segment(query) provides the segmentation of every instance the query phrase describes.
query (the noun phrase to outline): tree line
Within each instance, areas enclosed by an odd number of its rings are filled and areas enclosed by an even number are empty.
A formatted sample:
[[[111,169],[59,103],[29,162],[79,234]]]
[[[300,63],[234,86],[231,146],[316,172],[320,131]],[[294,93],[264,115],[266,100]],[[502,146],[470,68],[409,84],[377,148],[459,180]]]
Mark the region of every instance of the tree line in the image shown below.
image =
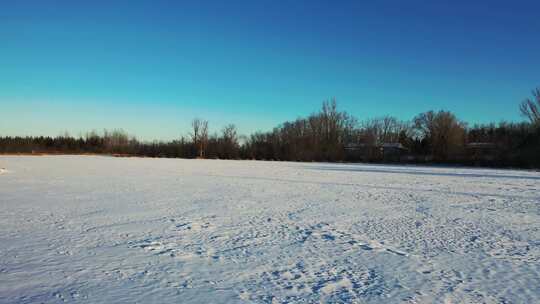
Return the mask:
[[[345,111],[339,111],[335,99],[324,101],[320,110],[308,116],[285,122],[266,132],[256,132],[248,136],[240,136],[234,124],[227,125],[218,132],[210,134],[208,121],[201,119],[192,120],[190,134],[171,141],[142,142],[120,129],[99,133],[95,131],[76,137],[65,134],[59,136],[17,137],[8,136],[0,137],[0,153],[85,153],[151,157],[245,159],[293,161],[327,161],[331,162],[348,161],[379,162],[438,163],[492,166],[507,166],[527,168],[540,168],[540,89],[535,89],[532,97],[520,103],[519,110],[528,121],[517,123],[509,122],[469,125],[448,111],[430,111],[419,114],[409,121],[403,121],[391,116],[387,116],[360,121]]]

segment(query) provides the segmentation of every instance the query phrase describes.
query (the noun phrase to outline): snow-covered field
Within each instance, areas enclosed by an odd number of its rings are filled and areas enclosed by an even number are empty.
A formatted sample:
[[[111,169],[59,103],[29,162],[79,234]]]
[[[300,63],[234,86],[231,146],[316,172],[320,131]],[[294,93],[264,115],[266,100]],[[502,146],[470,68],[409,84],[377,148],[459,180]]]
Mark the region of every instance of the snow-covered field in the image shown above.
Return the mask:
[[[370,165],[235,161],[123,158],[80,156],[0,157],[0,238],[0,303],[297,303],[328,302],[377,303],[540,303],[540,172]]]

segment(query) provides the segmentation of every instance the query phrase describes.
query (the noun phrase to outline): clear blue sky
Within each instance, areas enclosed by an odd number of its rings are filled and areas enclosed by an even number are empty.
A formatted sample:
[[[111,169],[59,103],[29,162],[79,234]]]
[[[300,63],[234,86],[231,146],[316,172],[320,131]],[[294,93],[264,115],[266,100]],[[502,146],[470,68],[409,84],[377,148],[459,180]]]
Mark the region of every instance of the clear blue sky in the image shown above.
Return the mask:
[[[540,82],[540,1],[224,1],[22,1],[3,1],[0,10],[0,135],[57,135],[65,129],[74,134],[93,129],[122,128],[142,139],[171,139],[187,133],[192,117],[208,118],[212,131],[218,131],[226,123],[235,123],[242,133],[269,129],[281,122],[316,111],[324,99],[335,96],[340,107],[361,119],[389,114],[406,120],[429,109],[448,109],[470,123],[520,119],[517,106]]]

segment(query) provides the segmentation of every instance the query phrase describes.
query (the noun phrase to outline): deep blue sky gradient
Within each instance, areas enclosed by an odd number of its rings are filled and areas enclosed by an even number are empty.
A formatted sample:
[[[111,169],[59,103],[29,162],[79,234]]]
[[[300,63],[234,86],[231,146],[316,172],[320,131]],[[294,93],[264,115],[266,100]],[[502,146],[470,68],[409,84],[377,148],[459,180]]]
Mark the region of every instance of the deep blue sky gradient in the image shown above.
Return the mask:
[[[429,109],[448,109],[470,123],[506,120],[519,121],[518,103],[530,95],[531,90],[540,84],[540,1],[202,1],[21,1],[1,1],[0,10],[0,135],[57,135],[65,129],[76,135],[87,130],[120,127],[144,139],[172,139],[188,132],[191,118],[198,117],[209,119],[211,131],[218,131],[226,123],[235,123],[242,133],[270,129],[279,123],[316,111],[323,100],[335,96],[340,107],[361,119],[389,114],[405,120]]]

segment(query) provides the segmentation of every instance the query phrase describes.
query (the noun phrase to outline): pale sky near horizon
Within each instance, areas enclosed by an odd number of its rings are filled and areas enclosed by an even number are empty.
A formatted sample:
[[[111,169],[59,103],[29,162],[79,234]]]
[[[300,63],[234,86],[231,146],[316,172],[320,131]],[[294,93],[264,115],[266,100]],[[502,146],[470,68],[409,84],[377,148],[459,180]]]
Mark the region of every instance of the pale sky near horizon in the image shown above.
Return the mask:
[[[324,99],[336,97],[339,107],[360,119],[389,115],[408,120],[422,111],[444,109],[452,111],[470,124],[502,121],[521,121],[517,105],[540,84],[540,40],[536,38],[540,32],[540,1],[371,1],[5,1],[0,10],[0,135],[57,135],[65,130],[74,135],[90,130],[121,128],[143,139],[172,139],[188,133],[191,119],[197,116],[209,120],[211,131],[219,131],[223,125],[233,122],[244,135],[259,130],[270,130],[281,122],[316,112]]]

